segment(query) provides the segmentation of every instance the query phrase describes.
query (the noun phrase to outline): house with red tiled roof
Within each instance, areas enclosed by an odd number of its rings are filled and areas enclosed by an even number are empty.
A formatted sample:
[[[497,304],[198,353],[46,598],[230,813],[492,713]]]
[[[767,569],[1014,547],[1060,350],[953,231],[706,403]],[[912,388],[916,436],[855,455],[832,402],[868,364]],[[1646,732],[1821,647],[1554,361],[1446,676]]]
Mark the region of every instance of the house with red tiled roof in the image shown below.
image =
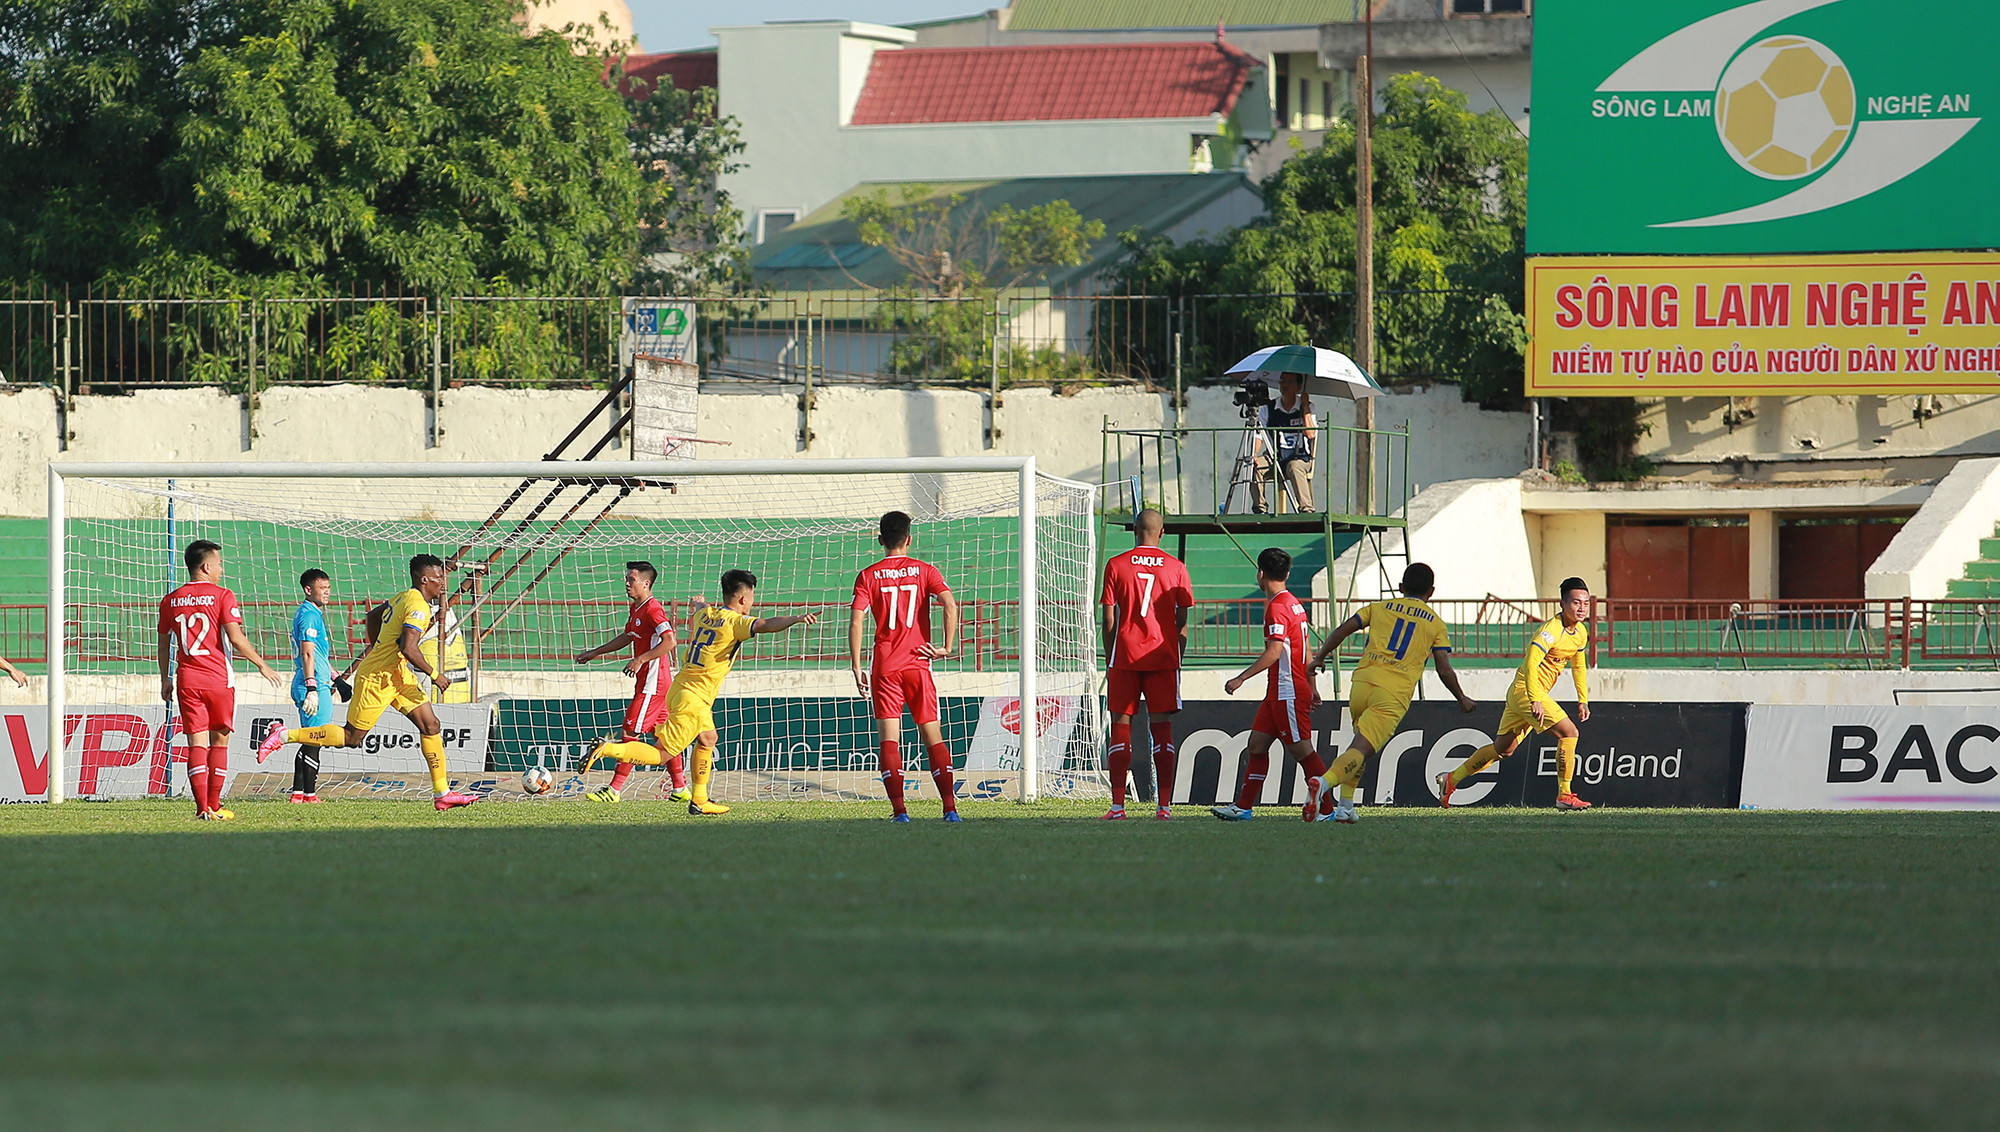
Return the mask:
[[[1271,137],[1271,102],[1265,65],[1219,36],[1194,42],[919,48],[909,29],[845,21],[811,21],[717,28],[717,84],[721,112],[739,120],[746,148],[741,169],[723,182],[750,222],[752,242],[759,242],[862,182],[917,182],[1147,174],[1237,174],[1250,147]]]

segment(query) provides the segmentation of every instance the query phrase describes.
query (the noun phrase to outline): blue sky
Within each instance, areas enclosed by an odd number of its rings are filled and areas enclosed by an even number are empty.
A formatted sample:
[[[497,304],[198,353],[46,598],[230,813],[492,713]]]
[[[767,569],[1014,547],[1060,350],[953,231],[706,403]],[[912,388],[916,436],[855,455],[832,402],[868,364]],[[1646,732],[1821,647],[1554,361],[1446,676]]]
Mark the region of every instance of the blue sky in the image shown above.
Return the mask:
[[[1005,5],[1005,0],[719,0],[627,0],[634,19],[634,31],[645,50],[653,52],[710,45],[715,42],[707,29],[712,26],[759,23],[774,19],[839,18],[889,24],[970,14]]]

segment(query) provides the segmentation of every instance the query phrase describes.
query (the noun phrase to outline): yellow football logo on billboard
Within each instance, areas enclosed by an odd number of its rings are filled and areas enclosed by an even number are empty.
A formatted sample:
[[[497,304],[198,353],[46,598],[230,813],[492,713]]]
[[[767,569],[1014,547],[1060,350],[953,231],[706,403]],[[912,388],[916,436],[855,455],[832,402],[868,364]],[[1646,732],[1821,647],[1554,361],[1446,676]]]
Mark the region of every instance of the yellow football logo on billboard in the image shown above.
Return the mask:
[[[1714,103],[1716,127],[1724,148],[1741,167],[1763,178],[1786,181],[1811,175],[1831,163],[1847,141],[1855,120],[1855,91],[1849,72],[1838,56],[1819,42],[1799,36],[1777,36],[1760,41],[1740,53],[1722,74]]]

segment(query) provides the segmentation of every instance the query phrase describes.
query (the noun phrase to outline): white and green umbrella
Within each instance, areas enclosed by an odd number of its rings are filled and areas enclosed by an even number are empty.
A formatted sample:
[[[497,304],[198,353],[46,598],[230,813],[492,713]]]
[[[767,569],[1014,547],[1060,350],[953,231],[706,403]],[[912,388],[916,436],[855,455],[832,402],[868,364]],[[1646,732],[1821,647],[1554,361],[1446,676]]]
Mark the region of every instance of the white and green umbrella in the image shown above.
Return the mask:
[[[1262,349],[1248,356],[1225,372],[1230,375],[1242,375],[1246,381],[1252,376],[1290,374],[1302,375],[1307,394],[1345,398],[1351,400],[1382,395],[1385,391],[1349,357],[1335,351],[1310,346],[1276,346]]]

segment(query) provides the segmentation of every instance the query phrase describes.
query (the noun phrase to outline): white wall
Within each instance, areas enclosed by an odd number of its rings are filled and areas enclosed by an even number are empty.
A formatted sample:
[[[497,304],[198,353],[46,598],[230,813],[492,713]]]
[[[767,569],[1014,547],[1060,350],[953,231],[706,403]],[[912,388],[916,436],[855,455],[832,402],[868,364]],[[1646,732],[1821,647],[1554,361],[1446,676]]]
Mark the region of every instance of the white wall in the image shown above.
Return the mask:
[[[1910,519],[1865,574],[1864,587],[1868,598],[1898,598],[1937,599],[1946,597],[1946,582],[1962,576],[1966,563],[1980,557],[1980,539],[1994,536],[1996,522],[2000,522],[2000,459],[1964,460],[1933,489],[1925,504]]]
[[[443,430],[438,447],[428,447],[425,397],[419,391],[332,386],[267,390],[253,416],[257,435],[247,443],[242,397],[206,389],[76,397],[68,451],[59,449],[55,397],[46,388],[0,392],[0,515],[39,516],[44,510],[48,461],[297,460],[381,461],[537,459],[593,408],[601,394],[586,390],[548,391],[469,388],[446,391],[438,418]],[[833,386],[817,390],[810,423],[816,438],[802,454],[797,388],[752,392],[704,392],[700,399],[701,436],[728,444],[699,447],[705,458],[783,458],[791,456],[976,455],[990,451],[1035,455],[1044,471],[1093,483],[1104,479],[1102,426],[1106,418],[1125,428],[1159,429],[1171,422],[1167,395],[1133,388],[1086,389],[1067,396],[1042,388],[1006,391],[995,417],[1002,433],[994,450],[985,448],[986,407],[983,392]],[[1527,427],[1523,414],[1489,414],[1461,401],[1453,387],[1441,386],[1380,399],[1377,419],[1386,427],[1412,421],[1411,479],[1419,485],[1454,478],[1509,475],[1520,468]],[[1232,428],[1241,424],[1226,387],[1202,386],[1191,391],[1183,426]],[[1187,442],[1190,509],[1212,508],[1206,447],[1193,437]],[[1353,424],[1350,402],[1318,405],[1335,424]],[[1217,452],[1217,474],[1226,478],[1235,448],[1231,435]],[[605,458],[628,459],[625,448],[612,447]]]
[[[1722,420],[1730,400],[1719,397],[1675,398],[1643,404],[1641,421],[1649,430],[1634,447],[1638,455],[1665,463],[1714,464],[1748,460],[1805,466],[1832,461],[1881,460],[1917,456],[2000,456],[2000,396],[1952,395],[1921,398],[1928,409],[1935,400],[1937,414],[1919,422],[1913,415],[1920,398],[1866,395],[1738,398],[1737,407],[1756,414],[1732,430]]]
[[[800,208],[810,212],[861,182],[1189,172],[1192,136],[1221,133],[1220,117],[857,126],[848,125],[875,52],[899,49],[916,37],[906,29],[843,21],[714,28],[719,40],[719,95],[721,111],[740,120],[745,147],[741,170],[721,180],[737,205],[753,220],[760,210]]]
[[[1405,562],[1425,562],[1433,568],[1441,592],[1470,596],[1518,597],[1537,592],[1534,564],[1521,504],[1522,484],[1518,478],[1490,480],[1462,480],[1432,485],[1411,500],[1407,510],[1408,535],[1392,530],[1383,536],[1386,569],[1367,542],[1355,545],[1315,580],[1314,596],[1374,600],[1395,592]],[[1400,553],[1408,545],[1407,559]]]

